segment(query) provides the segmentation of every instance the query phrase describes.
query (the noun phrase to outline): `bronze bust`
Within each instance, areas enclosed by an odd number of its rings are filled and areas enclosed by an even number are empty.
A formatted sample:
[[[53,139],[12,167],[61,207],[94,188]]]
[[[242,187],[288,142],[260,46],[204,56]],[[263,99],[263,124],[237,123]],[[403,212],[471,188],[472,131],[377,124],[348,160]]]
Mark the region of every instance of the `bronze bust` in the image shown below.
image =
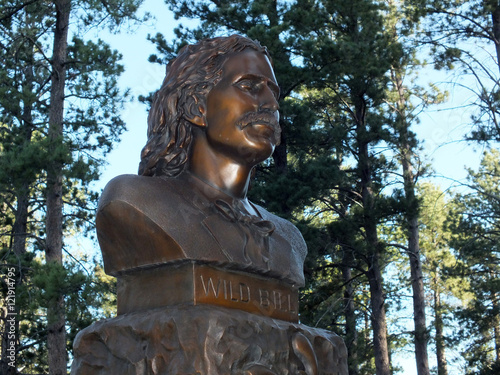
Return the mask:
[[[247,192],[252,168],[271,155],[280,138],[278,106],[279,91],[269,55],[258,43],[240,36],[205,40],[183,48],[176,59],[169,64],[163,85],[154,98],[148,121],[148,141],[143,150],[138,175],[119,176],[108,184],[100,200],[96,226],[107,273],[117,276],[118,317],[98,322],[80,332],[75,341],[72,375],[99,374],[207,374],[264,375],[299,374],[318,375],[347,374],[346,349],[341,339],[332,333],[298,324],[298,287],[304,284],[302,268],[307,248],[299,231],[289,222],[248,201]]]
[[[252,169],[271,155],[280,138],[279,114],[278,109],[279,90],[268,51],[257,42],[235,35],[230,37],[209,39],[183,48],[175,59],[168,65],[166,77],[159,91],[155,94],[148,119],[148,141],[142,152],[138,176],[124,175],[113,179],[106,187],[100,200],[96,223],[98,236],[107,272],[115,276],[132,270],[157,266],[188,260],[277,279],[296,287],[304,286],[303,263],[306,253],[306,247],[300,232],[289,222],[270,213],[246,199]]]

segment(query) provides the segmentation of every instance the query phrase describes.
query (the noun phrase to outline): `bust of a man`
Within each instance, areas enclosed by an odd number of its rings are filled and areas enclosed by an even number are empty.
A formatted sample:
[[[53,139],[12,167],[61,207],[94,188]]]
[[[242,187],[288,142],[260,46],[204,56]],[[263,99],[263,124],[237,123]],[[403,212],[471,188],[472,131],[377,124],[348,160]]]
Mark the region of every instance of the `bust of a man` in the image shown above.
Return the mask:
[[[303,286],[303,263],[306,253],[306,246],[300,233],[291,223],[270,213],[246,198],[252,169],[271,155],[280,138],[278,103],[279,89],[273,70],[271,59],[266,49],[256,42],[240,36],[204,40],[197,44],[185,46],[168,66],[165,81],[154,97],[148,120],[148,141],[142,152],[138,175],[123,175],[112,180],[106,187],[100,200],[97,216],[97,231],[106,270],[111,275],[121,275],[132,271],[188,261],[280,280],[295,287]]]

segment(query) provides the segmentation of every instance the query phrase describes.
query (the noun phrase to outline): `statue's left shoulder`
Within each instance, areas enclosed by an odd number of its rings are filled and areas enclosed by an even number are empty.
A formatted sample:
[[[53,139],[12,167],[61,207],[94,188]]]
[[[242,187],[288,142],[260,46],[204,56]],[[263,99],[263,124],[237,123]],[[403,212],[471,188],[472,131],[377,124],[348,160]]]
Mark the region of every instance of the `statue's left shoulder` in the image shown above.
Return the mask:
[[[303,266],[305,258],[307,254],[307,246],[299,229],[289,221],[276,215],[271,213],[262,207],[255,204],[253,204],[257,209],[262,218],[262,219],[270,221],[275,225],[275,234],[286,240],[290,246],[289,251],[287,253],[277,257],[281,263],[285,262],[288,263],[289,271],[289,278],[293,280],[298,286],[304,286]],[[278,263],[276,266],[281,267]]]

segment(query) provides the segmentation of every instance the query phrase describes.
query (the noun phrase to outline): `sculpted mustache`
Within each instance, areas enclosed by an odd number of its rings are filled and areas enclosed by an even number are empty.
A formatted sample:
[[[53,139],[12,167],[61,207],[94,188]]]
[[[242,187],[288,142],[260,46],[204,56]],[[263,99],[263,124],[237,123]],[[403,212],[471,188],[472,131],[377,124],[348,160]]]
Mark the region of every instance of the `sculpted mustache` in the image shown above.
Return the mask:
[[[241,129],[245,128],[247,126],[257,123],[268,125],[274,130],[274,141],[277,146],[280,142],[281,138],[281,128],[275,116],[275,112],[263,110],[259,112],[250,112],[246,114],[238,121],[236,125]]]
[[[260,112],[251,112],[246,114],[238,121],[237,125],[241,128],[251,125],[255,123],[261,123],[269,125],[276,131],[281,131],[279,124],[275,117],[274,112],[270,111],[268,112],[262,111]]]

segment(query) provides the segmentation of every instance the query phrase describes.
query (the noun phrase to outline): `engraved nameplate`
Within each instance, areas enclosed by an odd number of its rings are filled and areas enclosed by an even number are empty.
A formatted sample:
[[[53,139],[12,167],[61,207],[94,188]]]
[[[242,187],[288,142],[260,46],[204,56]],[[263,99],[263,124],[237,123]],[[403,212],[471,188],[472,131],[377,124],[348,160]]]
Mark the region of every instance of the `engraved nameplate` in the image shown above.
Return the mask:
[[[289,321],[298,321],[298,294],[297,290],[271,279],[258,278],[250,274],[236,273],[205,266],[201,266],[194,269],[194,277],[195,281],[194,290],[194,300],[195,304],[203,303],[208,304],[214,304],[242,310]]]
[[[118,275],[118,315],[126,313],[173,305],[186,304],[196,305],[201,304],[208,304],[237,309],[273,318],[294,322],[298,322],[298,290],[289,284],[276,279],[245,272],[224,269],[189,262],[175,265],[168,265],[146,270],[137,270],[126,274]]]

